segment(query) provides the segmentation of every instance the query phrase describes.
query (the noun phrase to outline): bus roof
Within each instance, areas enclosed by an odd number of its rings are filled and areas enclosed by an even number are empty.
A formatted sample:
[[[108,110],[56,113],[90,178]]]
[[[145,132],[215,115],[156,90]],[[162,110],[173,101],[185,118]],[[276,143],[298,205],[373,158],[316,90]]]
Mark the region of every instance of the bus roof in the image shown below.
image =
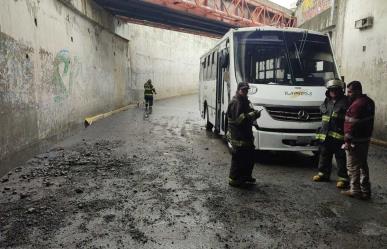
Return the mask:
[[[206,53],[201,56],[201,59],[204,58],[220,44],[234,33],[240,32],[253,31],[278,31],[293,32],[297,32],[299,33],[307,31],[308,33],[313,34],[326,36],[326,34],[319,32],[305,29],[288,27],[283,27],[283,28],[271,26],[258,26],[254,27],[247,27],[231,29],[221,38],[219,40],[212,49],[208,50]]]
[[[277,31],[296,32],[303,32],[307,31],[308,33],[320,35],[326,35],[326,34],[319,32],[311,30],[303,29],[299,28],[287,27],[279,28],[281,27],[267,26],[258,26],[256,27],[248,27],[240,28],[230,29],[231,32],[238,32],[253,31],[257,30],[258,31]]]

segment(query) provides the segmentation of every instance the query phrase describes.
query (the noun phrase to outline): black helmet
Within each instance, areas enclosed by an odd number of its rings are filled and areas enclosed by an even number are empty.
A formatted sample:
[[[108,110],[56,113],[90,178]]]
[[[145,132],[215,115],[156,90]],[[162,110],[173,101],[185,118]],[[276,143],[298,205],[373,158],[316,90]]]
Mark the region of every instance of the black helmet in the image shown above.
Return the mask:
[[[244,89],[249,89],[250,88],[248,83],[242,82],[240,82],[237,87],[237,90]]]

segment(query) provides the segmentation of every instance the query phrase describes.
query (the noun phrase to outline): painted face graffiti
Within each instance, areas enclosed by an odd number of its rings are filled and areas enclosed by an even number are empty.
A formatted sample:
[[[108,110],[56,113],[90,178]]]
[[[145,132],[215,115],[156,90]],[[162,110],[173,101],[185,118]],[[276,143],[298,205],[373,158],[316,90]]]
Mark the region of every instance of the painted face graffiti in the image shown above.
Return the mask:
[[[65,49],[61,49],[57,54],[54,60],[53,80],[54,94],[54,102],[60,102],[65,99],[71,94],[74,83],[75,78],[79,73],[79,62],[77,59],[77,57],[71,58],[69,50]]]

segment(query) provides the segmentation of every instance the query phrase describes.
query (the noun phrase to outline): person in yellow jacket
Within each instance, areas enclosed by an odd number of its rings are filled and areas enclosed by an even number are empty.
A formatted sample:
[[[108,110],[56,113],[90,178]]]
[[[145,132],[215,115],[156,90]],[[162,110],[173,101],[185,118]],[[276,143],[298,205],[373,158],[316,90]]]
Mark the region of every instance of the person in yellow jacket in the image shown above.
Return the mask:
[[[346,111],[348,107],[348,101],[347,96],[344,95],[345,88],[344,84],[341,80],[336,79],[327,81],[326,99],[320,107],[320,109],[322,116],[322,123],[315,137],[320,141],[320,153],[318,169],[318,174],[313,177],[313,181],[319,182],[324,181],[329,181],[332,167],[332,158],[335,154],[338,169],[337,174],[337,188],[345,188],[348,186],[349,182],[346,165],[346,157],[345,152],[341,147],[344,141],[344,120]]]
[[[147,113],[152,113],[153,99],[153,93],[156,94],[157,94],[155,88],[153,87],[151,79],[147,79],[149,80],[144,84],[144,92],[145,108]]]

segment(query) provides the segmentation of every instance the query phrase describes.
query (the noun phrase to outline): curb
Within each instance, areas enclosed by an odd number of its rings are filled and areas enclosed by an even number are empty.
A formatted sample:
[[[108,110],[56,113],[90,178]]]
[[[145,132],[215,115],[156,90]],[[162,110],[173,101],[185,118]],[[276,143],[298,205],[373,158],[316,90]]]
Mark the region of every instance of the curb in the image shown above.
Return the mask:
[[[125,106],[112,111],[100,114],[94,116],[86,117],[84,121],[84,123],[85,129],[93,123],[99,120],[107,117],[122,111],[128,110],[129,108],[133,108],[139,105],[137,104],[131,104],[126,106]]]
[[[387,147],[387,141],[385,141],[377,139],[371,138],[371,142],[372,144],[384,147]]]

